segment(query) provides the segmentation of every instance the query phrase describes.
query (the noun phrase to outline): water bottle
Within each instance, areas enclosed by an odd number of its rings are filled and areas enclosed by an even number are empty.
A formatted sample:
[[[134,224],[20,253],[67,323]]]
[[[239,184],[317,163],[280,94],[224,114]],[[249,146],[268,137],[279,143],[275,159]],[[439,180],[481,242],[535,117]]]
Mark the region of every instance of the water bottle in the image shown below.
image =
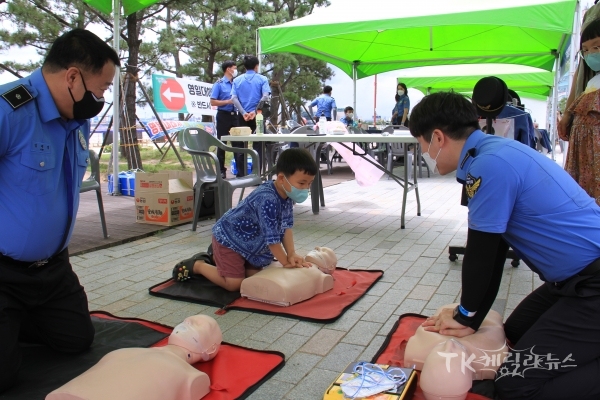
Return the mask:
[[[256,133],[257,135],[261,135],[264,134],[264,121],[262,113],[262,110],[257,110],[256,121]]]
[[[326,123],[327,121],[325,116],[323,112],[318,121],[318,123],[319,133],[322,134],[326,133],[325,130]]]

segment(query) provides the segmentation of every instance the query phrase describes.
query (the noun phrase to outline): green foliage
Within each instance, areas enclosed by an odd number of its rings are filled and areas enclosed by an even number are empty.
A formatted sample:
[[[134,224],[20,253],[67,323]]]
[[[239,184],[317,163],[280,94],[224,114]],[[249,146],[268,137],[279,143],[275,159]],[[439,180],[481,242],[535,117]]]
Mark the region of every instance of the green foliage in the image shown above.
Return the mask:
[[[562,113],[564,113],[566,107],[567,97],[562,97],[558,102],[558,110]]]

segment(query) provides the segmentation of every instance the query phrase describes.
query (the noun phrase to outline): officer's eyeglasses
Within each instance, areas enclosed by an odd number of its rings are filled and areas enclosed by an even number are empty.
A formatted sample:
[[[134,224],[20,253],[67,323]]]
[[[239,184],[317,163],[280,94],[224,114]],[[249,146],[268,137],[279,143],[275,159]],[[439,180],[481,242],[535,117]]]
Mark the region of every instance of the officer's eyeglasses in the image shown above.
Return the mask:
[[[578,52],[581,57],[585,57],[588,54],[592,53],[596,53],[600,52],[600,46],[595,46],[587,50],[579,50]]]

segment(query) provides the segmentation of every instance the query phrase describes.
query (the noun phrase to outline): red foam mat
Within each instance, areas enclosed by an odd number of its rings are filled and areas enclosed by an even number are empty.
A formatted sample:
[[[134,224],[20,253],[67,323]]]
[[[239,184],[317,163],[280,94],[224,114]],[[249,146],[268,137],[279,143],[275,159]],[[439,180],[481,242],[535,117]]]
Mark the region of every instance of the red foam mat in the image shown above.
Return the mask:
[[[333,272],[334,282],[333,289],[315,296],[305,301],[287,307],[283,307],[241,298],[236,299],[226,308],[293,317],[316,322],[332,322],[341,316],[343,312],[363,296],[383,275],[383,271],[377,270],[349,270],[338,268]]]
[[[386,364],[403,367],[404,353],[408,339],[414,335],[418,327],[424,322],[427,317],[416,314],[403,314],[399,319],[391,330],[382,346],[372,360],[373,363]],[[469,400],[491,400],[487,397],[473,393],[468,393],[466,399]],[[425,400],[424,394],[418,385],[412,400]]]
[[[261,351],[247,348],[223,342],[217,355],[212,361],[195,363],[194,367],[208,375],[211,382],[211,392],[201,399],[206,400],[222,400],[243,399],[251,393],[259,386],[276,372],[283,367],[285,358],[282,353],[274,351]],[[113,319],[138,323],[163,333],[171,333],[172,327],[144,320],[133,318],[120,318],[104,312],[92,312],[91,315],[100,318]],[[168,343],[166,338],[151,347],[161,347]]]

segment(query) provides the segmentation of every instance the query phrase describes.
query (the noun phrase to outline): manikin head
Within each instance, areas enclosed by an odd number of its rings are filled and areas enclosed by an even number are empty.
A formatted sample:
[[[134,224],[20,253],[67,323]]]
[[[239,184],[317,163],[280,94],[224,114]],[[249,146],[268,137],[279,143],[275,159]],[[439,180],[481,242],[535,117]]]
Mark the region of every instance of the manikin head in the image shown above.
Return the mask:
[[[214,358],[219,350],[222,339],[222,333],[218,324],[212,317],[204,315],[196,315],[187,318],[181,323],[174,328],[168,340],[168,344],[177,346],[185,349],[188,353],[187,360],[189,364],[193,364],[199,361],[208,361]]]
[[[332,274],[335,269],[337,265],[337,258],[335,254],[332,249],[325,247],[317,247],[313,250],[312,250],[306,255],[305,260],[316,265],[318,269],[327,274]]]
[[[450,338],[434,347],[425,360],[425,364],[428,367],[423,369],[419,378],[421,387],[427,400],[462,400],[466,398],[468,392],[472,386],[472,382],[474,378],[474,372],[465,365],[465,355],[467,360],[471,354],[464,345],[455,339]]]

